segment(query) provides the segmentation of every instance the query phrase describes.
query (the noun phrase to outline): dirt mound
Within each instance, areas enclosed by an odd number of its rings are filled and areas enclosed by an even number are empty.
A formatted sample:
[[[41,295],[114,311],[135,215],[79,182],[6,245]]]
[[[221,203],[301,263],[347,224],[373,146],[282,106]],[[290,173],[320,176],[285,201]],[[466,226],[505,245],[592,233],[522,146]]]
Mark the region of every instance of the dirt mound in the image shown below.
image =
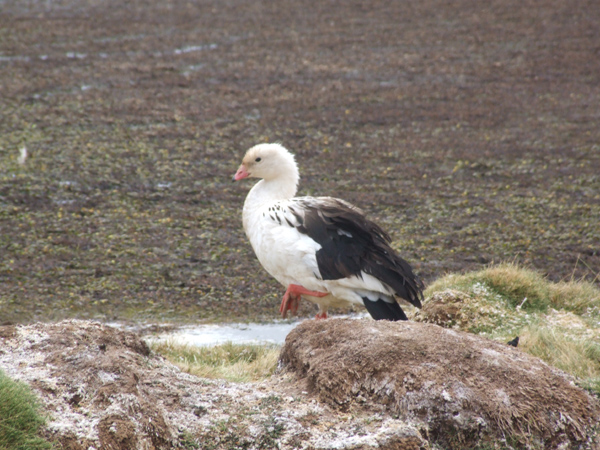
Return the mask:
[[[0,327],[0,368],[9,376],[30,384],[51,417],[44,433],[64,449],[135,450],[183,448],[232,449],[294,449],[411,450],[428,449],[437,444],[447,449],[501,444],[549,449],[593,449],[592,435],[600,417],[598,402],[576,386],[565,375],[514,348],[429,324],[376,322],[369,320],[306,321],[289,335],[281,356],[287,370],[262,383],[240,384],[198,378],[182,372],[152,352],[138,335],[90,321],[66,321],[54,324]]]
[[[514,445],[538,448],[597,448],[591,439],[600,420],[600,408],[597,400],[575,385],[567,375],[512,347],[465,333],[421,323],[338,319],[325,321],[308,321],[301,324],[288,335],[280,358],[287,368],[306,381],[309,389],[322,401],[341,410],[378,409],[406,421],[424,423],[430,440],[447,448],[466,448],[486,441],[495,442],[511,439]]]
[[[148,360],[150,351],[146,343],[136,335],[90,322],[73,321],[52,325],[25,327],[1,327],[0,336],[5,338],[0,353],[3,360],[10,354],[21,373],[17,374],[4,366],[10,376],[23,379],[42,394],[53,418],[49,431],[66,449],[86,449],[99,443],[102,448],[120,449],[149,448],[169,448],[165,437],[171,434],[165,423],[162,412],[152,396],[147,395],[142,367]]]
[[[296,448],[327,449],[398,449],[417,450],[428,446],[416,426],[383,415],[375,417],[371,414],[344,415],[316,402],[285,376],[277,376],[265,383],[239,384],[197,378],[181,372],[162,358],[151,353],[143,340],[135,334],[89,321],[65,321],[60,323],[0,327],[0,368],[11,377],[29,383],[51,416],[45,433],[60,444],[56,447],[67,450],[94,449],[119,450],[188,448],[227,449],[292,449]]]
[[[451,328],[455,326],[463,327],[469,324],[470,317],[464,313],[463,307],[465,294],[454,290],[446,290],[446,291],[434,293],[417,313],[414,320],[423,322],[432,323],[447,328]]]

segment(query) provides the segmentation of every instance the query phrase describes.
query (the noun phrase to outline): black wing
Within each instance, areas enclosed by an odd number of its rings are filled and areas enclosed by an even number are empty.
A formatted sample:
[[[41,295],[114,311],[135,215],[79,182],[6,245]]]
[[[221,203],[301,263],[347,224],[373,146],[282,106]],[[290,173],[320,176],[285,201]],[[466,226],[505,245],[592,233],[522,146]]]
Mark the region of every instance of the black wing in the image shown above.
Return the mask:
[[[390,247],[391,238],[381,227],[366,218],[361,211],[340,200],[329,198],[322,199],[297,200],[302,211],[296,211],[292,206],[289,211],[296,217],[298,224],[296,228],[319,243],[322,248],[315,254],[321,276],[325,280],[334,280],[354,276],[361,276],[361,272],[371,275],[391,287],[398,296],[420,308],[424,286],[409,264]]]

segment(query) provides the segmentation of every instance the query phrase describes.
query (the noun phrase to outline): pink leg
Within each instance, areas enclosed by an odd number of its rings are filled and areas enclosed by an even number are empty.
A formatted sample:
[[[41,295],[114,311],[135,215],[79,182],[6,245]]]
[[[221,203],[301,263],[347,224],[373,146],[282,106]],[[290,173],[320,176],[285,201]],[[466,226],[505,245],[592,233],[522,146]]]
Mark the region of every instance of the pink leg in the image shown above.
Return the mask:
[[[286,318],[287,312],[290,309],[294,315],[296,313],[300,302],[300,297],[290,293],[287,290],[282,300],[279,311],[283,318]]]
[[[289,309],[294,315],[297,311],[299,306],[301,295],[307,295],[317,297],[323,297],[329,294],[321,292],[308,290],[302,286],[294,284],[290,284],[287,289],[283,297],[282,302],[280,306],[280,312],[283,318],[285,318]]]

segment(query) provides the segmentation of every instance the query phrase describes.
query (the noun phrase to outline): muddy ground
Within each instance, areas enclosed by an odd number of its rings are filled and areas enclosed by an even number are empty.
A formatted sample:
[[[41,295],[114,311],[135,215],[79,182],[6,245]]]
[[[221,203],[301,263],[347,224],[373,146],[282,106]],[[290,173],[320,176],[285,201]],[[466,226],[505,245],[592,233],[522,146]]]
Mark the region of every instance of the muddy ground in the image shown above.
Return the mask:
[[[428,282],[448,272],[473,270],[492,262],[514,261],[537,268],[554,280],[582,277],[597,281],[600,263],[600,3],[595,0],[496,0],[484,3],[472,0],[372,1],[231,1],[0,0],[0,323],[91,317],[106,320],[237,320],[275,318],[282,289],[260,268],[241,229],[241,205],[251,182],[230,183],[245,149],[262,141],[279,141],[296,153],[302,172],[301,194],[335,195],[358,204],[392,233],[393,244]],[[305,304],[303,314],[316,312]]]

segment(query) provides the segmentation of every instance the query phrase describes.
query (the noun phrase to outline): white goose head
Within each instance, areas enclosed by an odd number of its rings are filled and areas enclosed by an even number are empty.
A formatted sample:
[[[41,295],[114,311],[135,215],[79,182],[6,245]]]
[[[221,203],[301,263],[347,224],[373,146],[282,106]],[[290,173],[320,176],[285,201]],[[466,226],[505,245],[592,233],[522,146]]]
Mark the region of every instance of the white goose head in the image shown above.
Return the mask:
[[[266,182],[284,180],[290,184],[297,185],[299,178],[298,168],[293,155],[281,145],[276,143],[259,144],[249,149],[246,153],[239,168],[234,177],[234,181],[240,180],[249,177],[264,179]]]

